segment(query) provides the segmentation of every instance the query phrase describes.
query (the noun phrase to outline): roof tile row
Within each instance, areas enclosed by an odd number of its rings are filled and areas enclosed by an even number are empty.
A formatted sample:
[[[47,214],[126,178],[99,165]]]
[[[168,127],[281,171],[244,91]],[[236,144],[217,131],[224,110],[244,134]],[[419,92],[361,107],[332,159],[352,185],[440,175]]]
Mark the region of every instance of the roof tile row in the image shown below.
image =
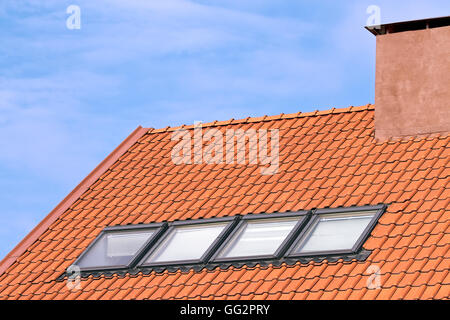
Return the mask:
[[[280,162],[277,174],[266,176],[260,174],[260,165],[238,164],[197,164],[175,165],[171,160],[171,151],[176,142],[170,140],[172,132],[179,129],[193,130],[193,126],[149,130],[94,182],[0,277],[0,299],[432,299],[448,299],[450,295],[450,238],[449,233],[450,135],[438,135],[402,140],[379,142],[373,138],[374,114],[373,105],[301,114],[284,115],[217,122],[202,125],[203,131],[213,127],[224,132],[228,129],[279,129]],[[56,280],[106,226],[231,216],[239,214],[285,212],[330,207],[373,205],[380,203],[390,204],[363,247],[371,252],[365,261],[325,261],[276,266],[249,266],[184,271],[90,277],[82,279],[80,290],[68,290],[65,281]],[[370,289],[367,282],[374,277],[369,271],[371,266],[379,267],[380,281],[379,289]]]

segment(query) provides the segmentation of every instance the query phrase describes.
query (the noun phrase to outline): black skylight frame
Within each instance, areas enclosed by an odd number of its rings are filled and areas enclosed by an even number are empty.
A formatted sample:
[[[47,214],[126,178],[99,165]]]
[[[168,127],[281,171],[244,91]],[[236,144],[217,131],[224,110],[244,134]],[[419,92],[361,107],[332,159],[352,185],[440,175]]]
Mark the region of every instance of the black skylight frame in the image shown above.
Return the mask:
[[[260,214],[249,214],[245,215],[233,230],[226,241],[224,241],[211,257],[211,262],[215,263],[219,263],[241,261],[269,260],[274,259],[280,259],[291,246],[295,240],[310,218],[311,211],[297,211],[299,212],[282,213]],[[299,220],[283,241],[274,254],[270,255],[241,256],[237,257],[219,257],[223,249],[228,245],[235,235],[243,226],[243,225],[249,221],[262,220],[268,220],[288,218],[292,218],[293,217],[299,217]]]
[[[352,254],[361,250],[363,245],[369,236],[381,216],[384,212],[387,206],[383,204],[373,206],[348,207],[344,208],[330,208],[315,210],[313,210],[311,217],[308,223],[301,231],[286,253],[286,257],[291,258],[296,258],[320,256],[326,256]],[[339,250],[321,250],[310,252],[299,253],[293,252],[296,250],[296,246],[306,238],[310,234],[311,228],[315,226],[323,215],[332,214],[347,214],[364,212],[365,211],[375,211],[374,215],[351,249]]]
[[[231,217],[212,218],[169,222],[107,227],[103,230],[76,260],[74,266],[84,257],[103,235],[109,232],[135,230],[156,229],[154,233],[135,255],[128,265],[113,265],[102,267],[81,268],[82,276],[109,274],[121,274],[141,272],[147,272],[151,270],[183,270],[221,267],[226,268],[231,265],[239,266],[243,265],[293,263],[300,261],[305,264],[311,260],[315,261],[343,259],[346,261],[350,259],[365,260],[371,252],[363,249],[363,245],[388,205],[380,204],[381,205],[339,208],[315,209],[307,211],[276,213],[266,213],[239,215]],[[321,215],[358,212],[375,211],[373,218],[364,230],[351,250],[326,250],[314,252],[294,253],[297,245],[308,234],[310,229]],[[243,256],[238,257],[218,258],[224,247],[232,242],[233,237],[247,221],[253,221],[263,219],[281,219],[299,216],[299,220],[273,255]],[[197,226],[204,224],[229,222],[216,239],[211,244],[200,259],[192,260],[181,260],[166,262],[145,263],[148,257],[156,251],[159,245],[170,233],[172,229],[178,226],[186,226],[190,225]],[[68,275],[65,273],[61,275],[61,279]]]
[[[164,235],[159,238],[148,252],[145,253],[138,263],[136,267],[149,267],[172,266],[178,266],[198,264],[206,264],[217,250],[226,240],[239,223],[241,216],[212,218],[201,220],[191,220],[175,221],[170,223],[168,228]],[[228,223],[219,235],[207,249],[200,259],[178,260],[159,262],[145,262],[159,247],[162,242],[170,235],[174,228],[182,226],[199,226],[209,224]]]
[[[83,272],[106,271],[114,270],[113,271],[127,270],[136,266],[137,262],[141,260],[142,256],[149,248],[153,246],[158,239],[164,234],[168,226],[167,221],[162,223],[157,223],[137,225],[113,226],[105,227],[100,233],[75,261],[73,265],[78,265],[78,262],[82,260],[105,234],[111,233],[137,230],[135,231],[148,230],[155,230],[154,234],[150,236],[143,246],[139,249],[131,260],[127,265],[115,265],[79,268]]]

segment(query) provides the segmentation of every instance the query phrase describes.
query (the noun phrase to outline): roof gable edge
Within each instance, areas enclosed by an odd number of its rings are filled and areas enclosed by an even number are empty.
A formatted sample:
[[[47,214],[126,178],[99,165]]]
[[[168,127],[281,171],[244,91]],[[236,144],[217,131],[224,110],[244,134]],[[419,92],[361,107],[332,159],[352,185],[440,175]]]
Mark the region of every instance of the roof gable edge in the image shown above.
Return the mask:
[[[114,163],[133,145],[144,135],[148,132],[148,129],[139,126],[123,141],[98,165],[52,210],[49,214],[10,251],[0,262],[0,277],[26,250],[32,244],[47,230],[49,226],[61,216],[83,193]]]

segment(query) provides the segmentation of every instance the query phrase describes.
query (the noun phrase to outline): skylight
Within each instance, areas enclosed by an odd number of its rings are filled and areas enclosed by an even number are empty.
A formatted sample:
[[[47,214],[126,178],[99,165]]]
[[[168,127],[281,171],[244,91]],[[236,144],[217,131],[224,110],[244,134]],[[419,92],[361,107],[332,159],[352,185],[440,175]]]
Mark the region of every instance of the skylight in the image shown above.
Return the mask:
[[[293,258],[335,255],[351,255],[360,251],[365,240],[385,209],[384,205],[373,206],[315,210],[284,213],[258,214],[248,214],[243,216],[190,220],[149,224],[143,225],[106,227],[102,232],[86,250],[75,263],[86,273],[111,270],[138,270],[142,268],[177,267],[197,265],[201,267],[207,265],[216,266],[231,262],[243,263],[258,260],[267,261],[272,260],[289,261]]]
[[[77,264],[81,269],[91,269],[113,267],[126,267],[137,253],[151,238],[156,232],[156,228],[141,230],[111,231],[103,232],[96,240],[86,253],[82,256],[80,258]]]
[[[174,226],[168,231],[166,236],[157,244],[153,252],[146,259],[144,264],[156,264],[177,262],[196,261],[202,260],[207,251],[218,238],[221,233],[222,233],[230,222],[215,223],[208,223],[192,225],[178,225]]]
[[[293,254],[312,254],[322,252],[350,252],[354,250],[364,232],[373,219],[377,211],[371,211],[367,212],[331,213],[319,214],[313,218],[300,239],[292,251]]]
[[[238,229],[217,256],[217,259],[226,259],[244,257],[244,258],[259,256],[275,256],[277,251],[301,219],[301,216],[296,216],[298,217],[265,219],[247,220],[242,222]]]

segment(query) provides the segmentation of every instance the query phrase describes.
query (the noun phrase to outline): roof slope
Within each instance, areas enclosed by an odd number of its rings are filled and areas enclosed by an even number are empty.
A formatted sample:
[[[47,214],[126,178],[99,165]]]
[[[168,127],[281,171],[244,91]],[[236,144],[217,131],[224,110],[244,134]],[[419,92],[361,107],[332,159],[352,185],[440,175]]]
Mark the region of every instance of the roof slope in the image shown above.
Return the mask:
[[[176,142],[171,140],[172,128],[156,130],[150,129],[112,165],[65,211],[47,229],[0,277],[0,299],[282,299],[441,299],[450,297],[449,251],[450,241],[449,223],[450,201],[450,136],[437,135],[398,141],[378,142],[374,140],[374,107],[369,105],[305,114],[297,114],[210,123],[202,127],[214,127],[222,131],[232,128],[279,129],[280,145],[280,167],[276,175],[261,175],[258,165],[203,164],[175,165],[171,160],[171,151]],[[282,212],[331,207],[373,205],[381,203],[390,204],[363,247],[372,253],[365,261],[325,261],[276,266],[249,265],[236,267],[158,273],[89,277],[81,282],[82,290],[68,291],[65,281],[56,281],[100,232],[106,226],[229,216],[240,214]],[[370,265],[379,266],[381,276],[381,289],[368,289],[366,283],[370,276],[367,270]]]

